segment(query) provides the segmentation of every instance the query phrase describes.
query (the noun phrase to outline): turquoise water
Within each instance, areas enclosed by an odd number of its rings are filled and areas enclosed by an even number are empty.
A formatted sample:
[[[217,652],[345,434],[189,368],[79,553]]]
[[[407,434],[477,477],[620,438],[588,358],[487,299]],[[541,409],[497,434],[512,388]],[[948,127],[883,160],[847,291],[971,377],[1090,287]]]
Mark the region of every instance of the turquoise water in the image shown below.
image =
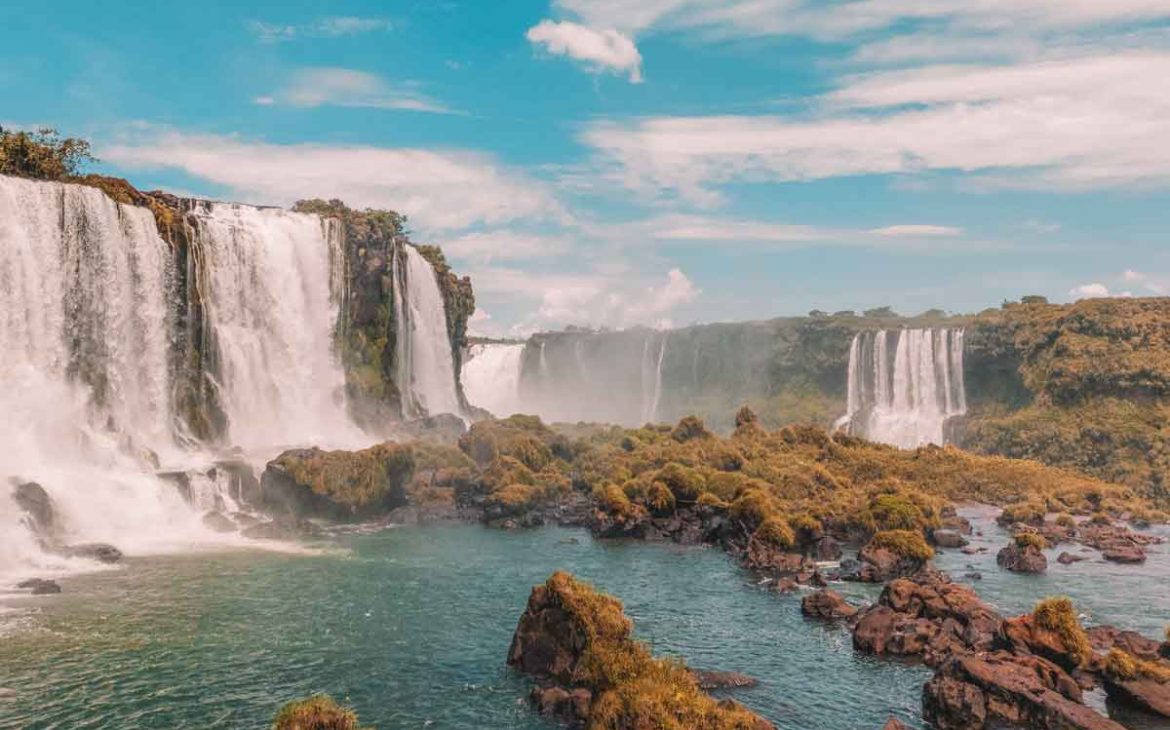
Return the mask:
[[[351,702],[366,722],[381,728],[547,728],[524,701],[530,684],[503,666],[511,635],[531,588],[558,568],[568,569],[623,599],[640,635],[659,652],[681,655],[696,667],[742,671],[761,679],[761,687],[736,693],[739,699],[785,727],[874,730],[893,712],[914,719],[925,669],[854,656],[846,633],[804,621],[797,597],[778,597],[759,588],[722,553],[713,549],[594,541],[583,531],[548,529],[505,533],[476,526],[403,527],[338,539],[343,550],[310,557],[251,552],[137,560],[124,570],[63,580],[63,595],[42,601],[30,627],[0,640],[0,726],[7,728],[261,728],[284,700],[323,691]]]
[[[381,728],[555,728],[532,714],[525,700],[530,683],[504,668],[508,643],[531,587],[562,567],[623,599],[637,631],[658,653],[679,655],[696,667],[747,672],[762,683],[733,696],[787,729],[874,730],[892,713],[917,725],[921,686],[930,673],[922,667],[856,656],[846,632],[801,618],[798,597],[767,593],[717,549],[594,540],[584,531],[555,529],[505,532],[468,525],[396,528],[373,534],[339,536],[335,548],[316,556],[239,552],[135,560],[122,570],[64,579],[62,596],[8,600],[24,617],[0,638],[0,728],[263,728],[281,702],[321,691],[349,701],[367,723]],[[1069,568],[1052,563],[1049,576],[1037,578],[1001,573],[994,565],[994,553],[972,557],[953,552],[941,556],[940,564],[960,576],[969,562],[985,575],[976,587],[988,600],[1010,612],[1027,609],[1036,598],[1055,592],[1071,594],[1094,621],[1110,621],[1157,636],[1170,615],[1166,546],[1157,546],[1146,566],[1124,567],[1085,563]],[[997,547],[1007,539],[994,525],[980,520],[988,546]],[[837,586],[855,598],[873,597],[873,587]]]

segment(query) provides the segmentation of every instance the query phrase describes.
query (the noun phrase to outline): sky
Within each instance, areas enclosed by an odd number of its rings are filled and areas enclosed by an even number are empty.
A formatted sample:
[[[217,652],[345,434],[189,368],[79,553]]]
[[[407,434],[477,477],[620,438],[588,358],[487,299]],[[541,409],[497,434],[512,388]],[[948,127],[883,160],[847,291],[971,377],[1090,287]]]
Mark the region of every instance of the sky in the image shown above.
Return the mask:
[[[510,337],[563,326],[671,326],[886,306],[908,315],[934,308],[971,313],[1029,293],[1065,302],[1088,296],[1170,294],[1170,1],[1157,0],[481,0],[296,2],[101,3],[63,0],[9,8],[0,27],[0,125],[47,126],[93,141],[100,172],[124,176],[141,188],[279,206],[307,197],[340,198],[355,207],[389,208],[407,214],[414,240],[441,245],[457,271],[472,276],[478,303],[473,333]]]

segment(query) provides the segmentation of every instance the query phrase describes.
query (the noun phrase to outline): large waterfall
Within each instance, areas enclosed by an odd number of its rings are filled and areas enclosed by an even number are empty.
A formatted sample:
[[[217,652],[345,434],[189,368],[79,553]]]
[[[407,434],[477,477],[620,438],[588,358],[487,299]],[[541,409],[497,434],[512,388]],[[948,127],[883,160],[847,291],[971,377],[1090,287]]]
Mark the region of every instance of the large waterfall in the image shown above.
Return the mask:
[[[403,401],[403,409],[406,416],[448,414],[462,415],[451,343],[443,300],[433,267],[414,246],[406,245],[396,251],[393,263],[395,321],[397,325],[398,354],[396,379]]]
[[[198,517],[177,492],[154,477],[155,460],[175,458],[168,351],[171,324],[167,298],[173,279],[171,254],[147,209],[117,204],[94,188],[0,177],[0,428],[0,573],[60,566],[66,559],[42,551],[25,525],[14,496],[15,484],[34,481],[44,485],[54,501],[63,542],[109,541],[126,550],[151,550],[210,538]]]
[[[929,443],[942,444],[945,440],[945,423],[950,418],[967,412],[963,367],[963,330],[958,328],[905,329],[892,333],[885,330],[857,334],[851,344],[848,371],[847,414],[838,421],[838,426],[847,426],[851,433],[904,448],[911,448]]]
[[[210,327],[214,335],[220,401],[228,420],[227,442],[247,450],[306,444],[339,446],[357,443],[363,436],[349,420],[344,399],[345,375],[334,354],[333,342],[340,292],[330,290],[338,286],[334,271],[341,268],[341,230],[337,220],[276,209],[196,201],[190,203],[207,274],[205,306]]]
[[[472,405],[482,408],[499,417],[504,417],[524,411],[519,398],[521,369],[524,344],[503,343],[475,344],[470,347],[463,367],[461,380],[467,399]]]

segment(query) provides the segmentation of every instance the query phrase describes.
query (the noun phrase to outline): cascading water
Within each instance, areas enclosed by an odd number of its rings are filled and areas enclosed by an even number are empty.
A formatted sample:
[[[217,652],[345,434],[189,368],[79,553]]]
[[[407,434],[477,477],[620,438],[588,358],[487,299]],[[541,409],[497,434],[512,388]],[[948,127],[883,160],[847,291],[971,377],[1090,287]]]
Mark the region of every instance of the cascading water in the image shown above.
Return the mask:
[[[520,378],[524,344],[492,343],[472,345],[469,349],[467,359],[463,367],[461,379],[467,399],[473,405],[486,410],[499,417],[504,417],[523,411],[520,402]]]
[[[0,573],[17,573],[64,566],[66,559],[45,550],[26,526],[27,517],[14,498],[16,484],[37,481],[52,498],[60,543],[112,541],[127,550],[151,550],[210,538],[195,511],[154,475],[155,461],[175,454],[168,368],[169,314],[166,297],[172,282],[170,251],[148,210],[116,203],[95,188],[30,181],[0,176],[0,413],[0,441]]]
[[[343,446],[360,444],[362,435],[349,419],[344,397],[345,373],[334,354],[333,336],[338,308],[341,231],[336,220],[270,208],[192,201],[187,204],[192,212],[207,274],[206,314],[216,342],[219,396],[228,420],[227,442],[248,450],[272,450],[295,445]]]
[[[665,353],[668,334],[664,332],[659,339],[656,356],[651,360],[652,345],[650,337],[645,340],[643,355],[642,421],[647,424],[656,421],[662,392],[662,366]]]
[[[942,444],[945,440],[945,423],[950,418],[967,412],[963,367],[963,330],[959,328],[904,329],[893,335],[897,339],[891,363],[888,332],[859,333],[852,340],[848,370],[847,413],[837,423],[838,427],[847,426],[851,433],[904,448],[911,448],[929,443]]]
[[[393,263],[393,275],[395,283],[395,320],[397,324],[398,362],[396,381],[403,400],[404,416],[434,415],[446,413],[459,415],[463,413],[458,394],[454,363],[444,304],[434,268],[414,246],[404,245],[397,250]]]

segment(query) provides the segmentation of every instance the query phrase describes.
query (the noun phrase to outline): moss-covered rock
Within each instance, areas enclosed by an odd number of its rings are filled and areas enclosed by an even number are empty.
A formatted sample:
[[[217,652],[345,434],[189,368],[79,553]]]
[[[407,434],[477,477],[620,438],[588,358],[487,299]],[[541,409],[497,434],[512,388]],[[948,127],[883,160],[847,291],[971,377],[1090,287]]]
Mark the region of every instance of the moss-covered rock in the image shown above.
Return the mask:
[[[387,443],[359,451],[323,451],[319,449],[301,449],[286,451],[268,464],[261,480],[261,503],[267,510],[301,517],[318,517],[337,520],[361,519],[379,516],[406,503],[406,488],[416,467],[411,447]]]
[[[316,695],[308,698],[287,703],[276,713],[271,726],[272,730],[359,730],[359,721],[355,712],[342,706],[327,695]]]

